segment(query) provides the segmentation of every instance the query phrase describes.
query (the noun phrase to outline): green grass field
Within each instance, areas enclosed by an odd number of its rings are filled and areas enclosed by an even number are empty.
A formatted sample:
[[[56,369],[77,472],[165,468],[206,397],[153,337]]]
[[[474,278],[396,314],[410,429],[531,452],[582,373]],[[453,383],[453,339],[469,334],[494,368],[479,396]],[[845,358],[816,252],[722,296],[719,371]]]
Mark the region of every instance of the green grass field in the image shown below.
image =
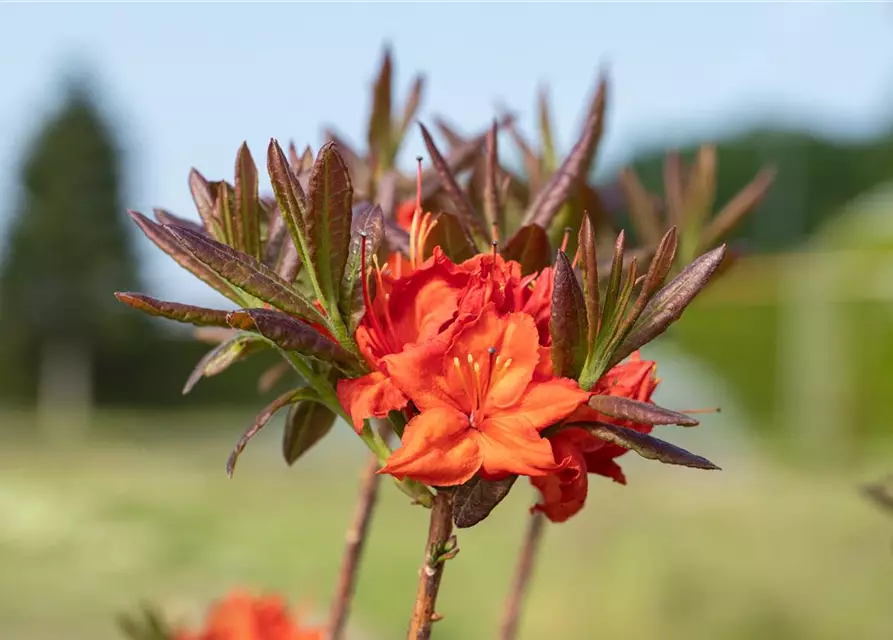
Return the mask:
[[[4,443],[0,464],[0,637],[11,640],[101,640],[118,637],[113,616],[149,600],[158,605],[172,618],[195,623],[208,601],[237,585],[280,591],[322,619],[332,591],[363,453],[358,441],[338,433],[291,470],[276,456],[280,433],[277,422],[248,447],[233,480],[226,479],[223,464],[244,416],[136,416],[103,414],[93,439],[83,445],[46,450],[30,440],[5,437],[22,417],[3,416]],[[725,469],[713,474],[626,458],[627,488],[595,479],[586,512],[571,522],[549,528],[523,624],[522,638],[741,640],[889,640],[893,635],[893,519],[872,506],[858,493],[857,482],[873,478],[884,467],[831,475],[785,469],[732,449],[701,450]],[[439,640],[493,638],[532,491],[519,482],[509,499],[481,526],[459,533],[461,553],[448,564],[439,609],[445,617],[434,633]],[[353,638],[402,638],[413,597],[427,514],[385,483],[360,581],[352,621]],[[202,427],[176,438],[177,431],[195,423]],[[132,435],[110,436],[114,428]]]

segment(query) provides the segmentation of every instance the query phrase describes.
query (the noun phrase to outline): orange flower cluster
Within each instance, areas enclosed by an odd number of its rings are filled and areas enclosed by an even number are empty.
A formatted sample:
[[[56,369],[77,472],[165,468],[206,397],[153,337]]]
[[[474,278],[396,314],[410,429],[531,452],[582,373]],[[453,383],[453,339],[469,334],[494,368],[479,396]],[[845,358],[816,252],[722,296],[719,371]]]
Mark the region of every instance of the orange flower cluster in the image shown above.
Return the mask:
[[[409,263],[398,256],[399,273],[377,268],[374,300],[366,287],[366,313],[355,334],[357,344],[372,372],[359,378],[338,381],[338,398],[359,433],[369,417],[385,418],[392,411],[407,411],[411,417],[402,435],[402,443],[380,471],[401,479],[407,477],[432,486],[453,486],[465,483],[477,474],[490,481],[514,475],[528,476],[543,495],[543,503],[536,507],[554,521],[564,520],[582,507],[587,491],[586,471],[625,481],[614,459],[626,450],[569,425],[549,438],[543,438],[542,431],[556,424],[600,420],[644,430],[651,427],[623,424],[595,412],[585,404],[592,394],[580,388],[577,381],[553,375],[549,327],[553,284],[552,269],[522,277],[521,265],[493,253],[479,254],[456,265],[436,246],[428,260],[420,260],[426,237],[436,222],[417,208],[412,224]],[[653,363],[643,363],[637,355],[604,376],[592,393],[619,395],[647,402],[656,385]]]
[[[278,596],[254,597],[247,592],[236,590],[215,604],[209,612],[204,627],[201,631],[181,631],[175,634],[175,640],[322,640],[324,636],[323,629],[317,628],[303,627],[289,612],[284,600]]]

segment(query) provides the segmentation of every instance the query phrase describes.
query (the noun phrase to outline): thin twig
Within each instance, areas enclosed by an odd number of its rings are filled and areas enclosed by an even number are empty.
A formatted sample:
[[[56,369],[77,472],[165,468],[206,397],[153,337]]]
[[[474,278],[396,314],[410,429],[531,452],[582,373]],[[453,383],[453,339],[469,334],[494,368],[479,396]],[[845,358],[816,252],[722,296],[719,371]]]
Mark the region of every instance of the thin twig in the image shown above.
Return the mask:
[[[329,627],[331,640],[341,640],[343,635],[357,578],[359,564],[378,494],[379,478],[377,474],[379,463],[377,455],[371,454],[361,476],[361,489],[353,521],[346,535],[346,545],[339,576],[338,586],[330,612]]]
[[[437,491],[431,512],[429,529],[425,550],[425,559],[420,574],[418,589],[408,633],[408,640],[429,640],[432,623],[441,618],[435,612],[435,606],[446,560],[452,558],[458,551],[455,538],[452,534],[452,510],[454,495],[450,489],[442,489]]]
[[[543,535],[546,517],[540,512],[536,512],[529,519],[522,548],[518,560],[511,588],[504,609],[500,625],[499,640],[515,640],[517,633],[520,616],[531,579],[534,564]]]

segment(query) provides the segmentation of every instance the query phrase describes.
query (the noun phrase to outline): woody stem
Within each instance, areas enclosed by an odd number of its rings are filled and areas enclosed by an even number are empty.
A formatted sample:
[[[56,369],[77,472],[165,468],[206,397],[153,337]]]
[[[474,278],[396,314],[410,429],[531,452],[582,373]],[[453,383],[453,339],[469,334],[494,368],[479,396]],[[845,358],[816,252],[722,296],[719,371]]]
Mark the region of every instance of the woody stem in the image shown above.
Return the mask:
[[[346,545],[339,576],[337,591],[330,611],[329,628],[329,640],[340,640],[343,635],[355,586],[359,564],[377,498],[379,482],[377,472],[379,466],[378,457],[371,453],[361,476],[361,489],[353,521],[346,535]]]
[[[521,613],[531,579],[534,563],[540,546],[544,530],[545,518],[542,513],[536,512],[529,519],[522,548],[517,563],[515,573],[508,597],[505,603],[498,636],[500,640],[514,640],[517,635],[519,621]]]
[[[425,550],[425,559],[421,569],[416,598],[407,636],[408,640],[429,640],[432,624],[435,620],[435,604],[443,574],[445,561],[454,556],[457,551],[452,533],[452,511],[454,495],[450,489],[439,489],[436,494],[431,512],[428,535]]]

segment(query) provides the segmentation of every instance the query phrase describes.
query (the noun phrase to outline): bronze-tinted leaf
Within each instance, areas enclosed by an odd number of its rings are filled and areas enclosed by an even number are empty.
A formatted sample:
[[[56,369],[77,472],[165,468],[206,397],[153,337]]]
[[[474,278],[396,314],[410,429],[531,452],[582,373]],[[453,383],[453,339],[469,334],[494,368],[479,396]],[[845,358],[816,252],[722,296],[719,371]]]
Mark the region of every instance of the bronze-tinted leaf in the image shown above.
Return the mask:
[[[672,267],[676,253],[677,245],[676,227],[671,227],[664,235],[657,246],[654,256],[650,264],[649,269],[642,282],[639,295],[631,311],[626,315],[618,332],[621,340],[638,319],[649,301],[663,284]]]
[[[520,228],[507,243],[501,253],[506,260],[514,260],[520,263],[522,267],[522,275],[538,272],[551,264],[551,250],[546,232],[540,225],[531,224]]]
[[[684,310],[705,286],[722,261],[727,247],[723,245],[698,258],[684,269],[649,301],[638,320],[616,350],[610,362],[610,366],[621,361],[633,352],[662,333],[681,316]]]
[[[379,249],[384,233],[384,219],[380,208],[377,206],[368,208],[353,217],[350,246],[347,261],[341,278],[339,308],[341,315],[352,335],[365,310],[362,289],[362,280]],[[366,264],[362,263],[363,246],[365,242]]]
[[[227,327],[227,311],[211,309],[184,304],[159,300],[139,293],[123,292],[116,292],[115,297],[120,301],[133,308],[154,316],[161,317],[198,326],[214,326]]]
[[[283,454],[287,464],[291,465],[325,436],[327,435],[335,423],[336,415],[326,406],[318,402],[310,400],[305,400],[291,406],[286,421],[283,437]]]
[[[278,212],[278,207],[272,217],[267,230],[267,239],[264,248],[263,263],[277,271],[278,271],[278,265],[284,252],[284,247],[288,231],[283,218]]]
[[[620,396],[604,395],[592,395],[588,403],[591,408],[607,416],[631,421],[639,424],[656,425],[698,426],[699,421],[686,414],[672,411],[651,403],[642,402]]]
[[[269,421],[280,409],[303,400],[319,400],[316,392],[309,388],[298,388],[289,391],[281,395],[274,400],[258,414],[250,428],[240,438],[228,459],[226,467],[227,475],[232,477],[237,460],[247,444]]]
[[[574,426],[584,427],[597,437],[603,440],[634,451],[645,458],[659,461],[666,464],[672,464],[707,470],[720,470],[720,468],[705,458],[694,454],[680,447],[646,434],[640,433],[631,429],[602,423],[588,423],[586,424],[574,424]]]
[[[254,334],[247,333],[245,334],[237,334],[226,341],[219,344],[201,358],[189,376],[182,391],[184,395],[189,393],[198,381],[205,377],[211,377],[223,372],[232,364],[268,347],[267,343]]]
[[[582,172],[588,166],[601,133],[602,121],[600,113],[590,113],[579,139],[561,165],[552,175],[526,212],[523,224],[537,223],[546,228],[571,194],[578,181],[588,178]]]
[[[625,197],[628,212],[638,234],[644,244],[654,246],[661,240],[661,222],[659,216],[659,201],[646,190],[635,171],[630,168],[625,168],[620,171],[619,181]]]
[[[310,252],[309,247],[309,241],[305,220],[308,214],[307,198],[295,174],[290,167],[283,151],[275,139],[271,139],[268,149],[268,169],[279,210],[291,235],[293,243],[297,251],[302,263],[309,263]]]
[[[128,213],[143,232],[153,243],[175,260],[178,264],[217,291],[234,302],[242,305],[243,301],[238,292],[205,265],[198,260],[184,248],[167,228],[150,220],[138,212],[129,209]]]
[[[585,302],[582,291],[570,262],[563,251],[559,251],[555,261],[550,323],[550,333],[552,337],[551,355],[555,376],[572,378],[576,379],[582,370],[588,351],[587,335],[588,331]]]
[[[211,239],[182,228],[166,227],[193,256],[208,267],[221,278],[256,298],[269,304],[277,309],[298,315],[312,321],[322,321],[320,314],[307,299],[269,268],[262,263],[249,256]]]
[[[753,180],[725,205],[722,209],[711,221],[702,235],[701,242],[701,249],[708,248],[731,232],[749,212],[753,211],[762,201],[775,178],[776,172],[773,168],[761,170]]]
[[[215,205],[216,195],[207,179],[197,170],[194,167],[189,174],[189,187],[197,210],[206,230],[219,239],[221,239],[216,232],[220,228],[219,221],[216,217],[215,210]]]
[[[505,223],[502,210],[500,205],[498,185],[499,171],[497,127],[495,120],[486,140],[487,153],[485,167],[485,186],[483,195],[484,215],[490,225],[495,225],[496,231],[505,232]]]
[[[353,191],[347,167],[333,142],[328,142],[320,150],[314,163],[310,179],[308,196],[309,204],[306,226],[310,262],[317,271],[321,288],[329,303],[328,310],[337,308],[339,288],[349,249],[351,228]]]
[[[291,351],[316,358],[324,362],[349,363],[353,361],[353,356],[338,344],[324,336],[307,323],[281,312],[264,309],[244,309],[227,314],[227,321],[231,327],[245,331],[251,331],[259,334],[286,351]]]
[[[241,240],[244,252],[260,260],[262,256],[260,242],[260,218],[258,196],[258,176],[256,166],[248,148],[247,143],[243,143],[238,152],[236,162],[234,195],[236,203],[237,212],[235,219],[238,229],[238,236]]]
[[[154,208],[153,212],[158,223],[165,225],[174,225],[191,229],[197,232],[203,233],[207,233],[203,226],[192,221],[178,216],[162,208]]]
[[[447,213],[439,213],[437,219],[437,223],[429,235],[427,246],[429,253],[435,246],[440,246],[444,252],[453,262],[458,263],[471,257],[477,253],[476,249],[469,238],[465,229],[454,215]],[[388,234],[390,234],[392,229],[388,228]]]
[[[485,480],[476,475],[469,481],[455,488],[455,499],[453,507],[453,519],[456,526],[460,528],[467,528],[475,525],[488,517],[493,510],[508,494],[518,477],[514,475],[499,481]]]
[[[437,148],[430,134],[424,126],[419,124],[423,138],[435,169],[440,179],[442,188],[453,204],[457,218],[460,220],[467,236],[470,244],[475,245],[475,240],[472,232],[477,233],[482,240],[488,237],[487,230],[482,220],[474,210],[465,193],[459,185],[448,164]]]
[[[666,154],[664,165],[664,187],[668,218],[671,224],[678,227],[682,224],[684,216],[684,197],[687,179],[686,175],[687,171],[682,158],[678,152],[672,151]]]
[[[218,181],[210,184],[215,192],[215,217],[220,221],[223,228],[223,236],[219,241],[240,251],[244,250],[239,227],[236,218],[235,188],[225,181]]]
[[[578,250],[580,257],[580,265],[583,278],[583,291],[586,310],[588,331],[587,339],[590,350],[595,343],[596,336],[599,330],[600,320],[600,300],[599,279],[596,248],[596,240],[592,224],[589,215],[584,215],[579,233]]]

